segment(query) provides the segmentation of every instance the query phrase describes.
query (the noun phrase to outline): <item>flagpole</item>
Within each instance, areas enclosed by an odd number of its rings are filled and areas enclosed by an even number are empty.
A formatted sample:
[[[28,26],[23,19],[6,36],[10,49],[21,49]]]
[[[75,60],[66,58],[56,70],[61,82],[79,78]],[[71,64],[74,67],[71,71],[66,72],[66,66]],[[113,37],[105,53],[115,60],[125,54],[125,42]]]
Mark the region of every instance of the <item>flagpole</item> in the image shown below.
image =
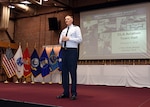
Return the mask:
[[[8,80],[8,76],[6,74],[6,80],[3,82],[7,84],[8,82],[9,84]],[[6,73],[4,74],[3,72],[3,80],[4,78],[4,77]]]
[[[20,82],[17,80],[14,82],[17,84]]]
[[[41,74],[43,78],[43,80],[42,84],[45,84],[45,76],[46,76],[50,73],[49,68],[49,61],[47,53],[45,47],[40,57],[40,64],[41,70]]]
[[[17,75],[14,77],[16,78],[15,83],[18,84],[19,83]]]
[[[26,82],[26,80],[24,76],[23,75],[22,80],[23,82],[21,83],[25,84]]]
[[[50,72],[50,80],[49,84],[52,84],[52,72]]]
[[[9,83],[7,80],[3,82],[6,84]]]
[[[33,77],[31,84],[32,84],[36,83],[34,81],[34,75],[32,73],[32,79]]]
[[[37,76],[42,73],[41,72],[39,57],[38,54],[36,50],[36,44],[35,42],[34,50],[31,55],[31,66],[32,78],[32,82],[30,83],[34,84],[35,82],[34,81],[36,76]]]
[[[24,73],[24,77],[23,76],[24,80],[23,83],[26,84],[27,83],[26,78]],[[28,48],[28,41],[26,44],[26,48]],[[25,72],[25,66],[24,68],[24,72]],[[24,53],[23,54],[24,56]],[[24,61],[24,63],[25,63],[25,62]]]
[[[16,65],[17,71],[16,69],[16,74],[19,80],[22,78],[23,74],[24,67],[23,64],[23,56],[21,47],[21,43],[20,41],[18,49],[15,54],[14,57],[14,58]],[[18,83],[18,81],[15,82]],[[18,62],[18,63],[17,64],[17,62]]]
[[[7,84],[8,83],[9,83],[7,79],[8,79],[8,77],[6,77],[6,80],[3,82]]]
[[[42,85],[43,84],[45,84],[45,77],[43,77]]]
[[[34,76],[32,72],[33,81],[32,79],[31,85],[32,84],[36,83],[34,81]],[[35,41],[34,48],[35,50],[36,48],[36,43]]]
[[[14,76],[15,74],[16,76],[16,71],[15,73],[16,69],[15,64],[14,58],[13,60],[14,55],[11,48],[7,48],[4,55],[3,53],[2,56],[2,65],[3,69],[5,72],[4,74],[3,72],[1,73],[5,76],[6,74],[6,81],[5,79],[4,83],[8,83],[8,78],[10,78]]]
[[[60,74],[60,82],[57,84],[62,84],[62,71],[59,70]]]

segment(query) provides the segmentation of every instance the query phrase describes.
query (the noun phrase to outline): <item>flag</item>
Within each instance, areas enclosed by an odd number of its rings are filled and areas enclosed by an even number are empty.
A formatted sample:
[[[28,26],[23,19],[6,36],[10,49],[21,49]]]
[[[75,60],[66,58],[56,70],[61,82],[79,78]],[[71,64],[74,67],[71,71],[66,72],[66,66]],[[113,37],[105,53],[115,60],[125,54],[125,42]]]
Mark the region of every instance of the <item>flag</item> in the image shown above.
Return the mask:
[[[34,77],[38,76],[41,72],[40,62],[39,57],[35,48],[33,52],[31,55],[31,71]]]
[[[13,53],[11,48],[7,48],[6,51],[6,56],[8,60],[9,60],[14,57]]]
[[[14,57],[14,58],[16,65],[17,69],[16,74],[18,78],[21,78],[23,75],[24,67],[23,60],[23,56],[21,46],[19,44],[19,47]]]
[[[62,71],[62,50],[59,51],[58,60],[57,59],[58,62],[59,71]]]
[[[28,49],[27,47],[23,53],[23,57],[24,65],[24,77],[26,78],[31,75],[31,70],[30,59],[30,55]]]
[[[56,57],[55,53],[53,49],[52,50],[50,53],[49,59],[50,69],[53,71],[58,68],[57,55]]]
[[[49,60],[48,56],[46,52],[46,51],[45,47],[40,58],[40,65],[42,70],[41,75],[42,73],[42,77],[43,77],[49,74],[50,70],[49,65]]]
[[[7,48],[6,50],[6,54],[3,55],[2,60],[2,65],[5,71],[8,78],[10,78],[14,76],[15,74],[16,76],[16,69],[17,71],[15,63],[13,56],[14,56],[11,48]]]

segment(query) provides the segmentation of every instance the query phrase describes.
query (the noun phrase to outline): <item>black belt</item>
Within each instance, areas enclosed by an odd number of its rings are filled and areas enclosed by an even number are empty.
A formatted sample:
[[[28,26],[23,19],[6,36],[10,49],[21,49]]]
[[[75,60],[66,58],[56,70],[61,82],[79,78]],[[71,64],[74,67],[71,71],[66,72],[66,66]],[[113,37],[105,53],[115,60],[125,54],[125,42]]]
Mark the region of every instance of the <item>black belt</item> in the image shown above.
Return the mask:
[[[78,48],[73,48],[61,47],[62,50],[73,50]]]

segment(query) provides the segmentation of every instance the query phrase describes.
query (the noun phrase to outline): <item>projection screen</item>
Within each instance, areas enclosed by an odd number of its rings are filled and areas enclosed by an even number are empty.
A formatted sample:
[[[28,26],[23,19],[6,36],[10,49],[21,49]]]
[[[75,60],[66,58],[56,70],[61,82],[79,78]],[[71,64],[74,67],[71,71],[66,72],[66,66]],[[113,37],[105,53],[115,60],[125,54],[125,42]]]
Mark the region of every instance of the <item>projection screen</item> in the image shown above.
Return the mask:
[[[108,59],[146,59],[150,58],[150,11],[149,13],[150,7],[150,3],[139,3],[141,4],[136,4],[120,6],[109,8],[95,10],[89,11],[85,11],[80,13],[80,25],[82,33],[83,38],[83,42],[80,44],[79,53],[79,60],[87,60]]]

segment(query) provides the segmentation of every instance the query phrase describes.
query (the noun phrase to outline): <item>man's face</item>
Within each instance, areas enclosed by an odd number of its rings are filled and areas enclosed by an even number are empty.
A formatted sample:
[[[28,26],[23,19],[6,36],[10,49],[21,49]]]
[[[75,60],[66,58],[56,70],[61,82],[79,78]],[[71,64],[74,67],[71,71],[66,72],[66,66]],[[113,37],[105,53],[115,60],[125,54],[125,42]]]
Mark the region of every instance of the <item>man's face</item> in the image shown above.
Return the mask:
[[[66,26],[67,24],[68,26],[72,24],[73,20],[71,16],[66,16],[65,19]]]

